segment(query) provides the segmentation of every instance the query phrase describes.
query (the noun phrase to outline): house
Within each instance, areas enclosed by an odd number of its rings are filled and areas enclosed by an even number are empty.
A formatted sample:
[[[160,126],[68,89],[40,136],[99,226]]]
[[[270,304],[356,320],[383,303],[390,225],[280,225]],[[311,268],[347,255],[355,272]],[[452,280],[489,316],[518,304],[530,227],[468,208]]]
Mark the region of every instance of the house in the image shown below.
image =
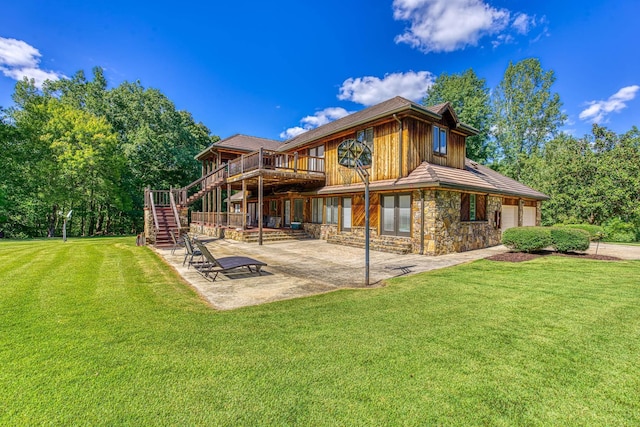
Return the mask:
[[[365,186],[356,170],[338,164],[338,147],[346,140],[354,140],[370,149],[370,166],[363,169],[369,175],[370,205],[370,248],[384,251],[438,255],[489,247],[500,243],[502,230],[519,225],[540,225],[540,205],[548,196],[466,158],[465,143],[467,137],[477,134],[475,129],[460,122],[449,103],[426,107],[401,97],[396,97],[281,142],[238,134],[215,143],[196,156],[202,165],[202,177],[185,188],[173,191],[168,198],[176,217],[187,219],[187,206],[202,199],[200,212],[191,212],[190,227],[192,231],[248,241],[252,235],[261,244],[264,236],[272,232],[298,233],[339,244],[364,246],[365,203],[364,196]],[[150,213],[146,218],[150,229],[154,226]]]

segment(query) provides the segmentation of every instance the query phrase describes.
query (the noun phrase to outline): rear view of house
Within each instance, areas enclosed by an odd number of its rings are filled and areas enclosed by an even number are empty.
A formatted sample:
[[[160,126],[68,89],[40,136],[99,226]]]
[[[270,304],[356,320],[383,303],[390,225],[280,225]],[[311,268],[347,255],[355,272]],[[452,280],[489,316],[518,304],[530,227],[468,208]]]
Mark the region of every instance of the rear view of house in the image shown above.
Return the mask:
[[[370,244],[372,249],[401,253],[437,255],[483,248],[499,244],[504,228],[521,225],[536,225],[540,223],[540,204],[547,196],[466,158],[465,153],[466,138],[477,133],[475,129],[460,122],[449,103],[425,107],[401,97],[396,97],[317,128],[284,142],[241,135],[236,135],[213,144],[196,157],[202,164],[202,178],[164,198],[183,228],[187,227],[188,207],[195,201],[202,199],[200,212],[191,212],[189,226],[194,232],[245,240],[256,236],[259,244],[268,233],[286,233],[326,240],[332,243],[364,247],[365,204],[363,183],[354,169],[341,166],[338,161],[338,146],[346,140],[354,140],[368,148],[371,163],[367,168],[370,181]],[[148,191],[146,223],[150,240],[162,226],[154,222],[153,209],[160,209],[158,192]]]

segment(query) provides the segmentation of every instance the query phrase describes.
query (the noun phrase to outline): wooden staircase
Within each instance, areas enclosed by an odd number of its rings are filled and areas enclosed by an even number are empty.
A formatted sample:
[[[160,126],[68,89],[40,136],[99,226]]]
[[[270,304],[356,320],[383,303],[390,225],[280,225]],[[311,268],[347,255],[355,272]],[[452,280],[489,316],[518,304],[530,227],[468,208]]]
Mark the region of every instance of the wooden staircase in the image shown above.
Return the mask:
[[[156,236],[156,241],[155,246],[162,248],[173,247],[174,243],[170,235],[169,230],[173,230],[176,237],[178,233],[178,227],[172,208],[168,206],[166,207],[157,207],[156,211],[158,222],[158,230]]]

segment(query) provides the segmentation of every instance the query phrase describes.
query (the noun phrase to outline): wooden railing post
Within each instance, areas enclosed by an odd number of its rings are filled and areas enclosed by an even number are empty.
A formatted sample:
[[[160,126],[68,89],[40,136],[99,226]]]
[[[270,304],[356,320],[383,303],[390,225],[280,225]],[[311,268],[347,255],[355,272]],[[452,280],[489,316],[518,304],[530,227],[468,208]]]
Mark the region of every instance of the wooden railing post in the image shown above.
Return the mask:
[[[263,169],[264,165],[263,156],[263,147],[260,147],[259,152],[259,169]]]
[[[296,172],[297,174],[298,164],[298,153],[297,150],[294,154],[294,172]]]

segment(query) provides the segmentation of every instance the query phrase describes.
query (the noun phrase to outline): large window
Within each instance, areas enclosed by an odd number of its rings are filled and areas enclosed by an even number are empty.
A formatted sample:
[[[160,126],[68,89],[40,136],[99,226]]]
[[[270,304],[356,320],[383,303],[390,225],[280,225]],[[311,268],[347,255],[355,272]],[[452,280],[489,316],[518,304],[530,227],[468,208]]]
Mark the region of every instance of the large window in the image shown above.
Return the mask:
[[[487,221],[486,212],[486,195],[463,193],[461,196],[461,221]]]
[[[404,236],[410,236],[411,228],[411,196],[408,194],[402,194],[398,195],[385,195],[381,197],[382,204],[381,208],[382,222],[382,234]]]
[[[445,156],[447,152],[447,134],[446,129],[444,129],[434,125],[433,128],[433,149],[434,153],[440,154]]]
[[[312,201],[312,223],[321,224],[323,219],[324,199],[320,198],[313,198]]]
[[[326,200],[325,218],[327,224],[338,224],[338,197],[327,197]]]

